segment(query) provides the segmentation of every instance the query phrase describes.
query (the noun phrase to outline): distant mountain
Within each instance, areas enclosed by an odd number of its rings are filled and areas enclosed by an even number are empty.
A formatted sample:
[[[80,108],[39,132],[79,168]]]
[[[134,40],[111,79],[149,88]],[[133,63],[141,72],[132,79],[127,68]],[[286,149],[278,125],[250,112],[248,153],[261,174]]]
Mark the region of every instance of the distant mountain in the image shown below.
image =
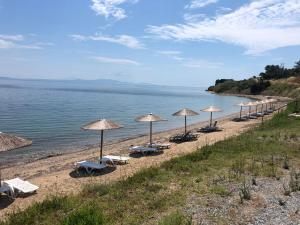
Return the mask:
[[[65,91],[97,92],[108,93],[131,94],[158,95],[194,96],[198,96],[201,94],[203,94],[204,88],[200,88],[172,86],[163,86],[150,84],[140,83],[132,83],[113,80],[108,79],[90,80],[83,80],[79,79],[71,80],[58,80],[36,79],[21,79],[6,77],[0,77],[0,88],[29,88],[50,90]]]

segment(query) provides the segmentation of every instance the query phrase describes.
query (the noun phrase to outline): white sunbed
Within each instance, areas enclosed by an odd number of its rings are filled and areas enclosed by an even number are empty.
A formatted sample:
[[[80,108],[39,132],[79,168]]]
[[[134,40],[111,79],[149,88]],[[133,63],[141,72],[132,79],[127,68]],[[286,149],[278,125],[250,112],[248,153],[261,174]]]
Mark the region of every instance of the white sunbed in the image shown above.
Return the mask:
[[[150,144],[150,142],[147,146],[151,148],[164,149],[169,149],[171,145],[172,144],[164,143],[154,143]]]
[[[114,163],[121,163],[126,164],[130,158],[131,157],[121,156],[107,155],[103,157],[102,160],[112,161]]]
[[[81,162],[77,162],[75,163],[75,167],[76,169],[83,168],[84,168],[89,175],[93,170],[100,170],[106,168],[107,166],[105,162],[99,163],[92,162],[86,161],[79,161]]]
[[[137,146],[132,146],[134,147],[130,147],[129,150],[133,153],[140,153],[144,154],[147,153],[151,153],[160,151],[159,149],[151,147]]]
[[[14,193],[18,193],[27,194],[37,192],[35,191],[39,189],[39,187],[27,181],[25,181],[19,178],[14,178],[14,179],[2,181],[4,182],[2,183],[4,187],[6,186],[11,189],[13,189]]]

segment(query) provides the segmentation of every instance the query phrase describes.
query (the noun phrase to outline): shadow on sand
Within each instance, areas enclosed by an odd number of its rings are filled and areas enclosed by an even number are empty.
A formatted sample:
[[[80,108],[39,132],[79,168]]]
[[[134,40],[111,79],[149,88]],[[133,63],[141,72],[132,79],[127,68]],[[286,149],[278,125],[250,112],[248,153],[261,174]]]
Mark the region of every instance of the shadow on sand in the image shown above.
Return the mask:
[[[71,171],[69,174],[72,178],[76,178],[89,177],[93,177],[105,175],[110,173],[116,170],[116,167],[107,167],[101,170],[96,171],[98,170],[96,170],[91,173],[86,173],[88,172],[84,169],[80,169]]]
[[[0,193],[0,210],[4,209],[6,208],[14,202],[14,199],[13,199],[7,195],[3,194],[1,195]]]
[[[130,153],[129,156],[133,158],[138,158],[150,156],[155,156],[163,154],[163,151],[158,151],[160,152],[154,152],[142,154],[143,153]]]

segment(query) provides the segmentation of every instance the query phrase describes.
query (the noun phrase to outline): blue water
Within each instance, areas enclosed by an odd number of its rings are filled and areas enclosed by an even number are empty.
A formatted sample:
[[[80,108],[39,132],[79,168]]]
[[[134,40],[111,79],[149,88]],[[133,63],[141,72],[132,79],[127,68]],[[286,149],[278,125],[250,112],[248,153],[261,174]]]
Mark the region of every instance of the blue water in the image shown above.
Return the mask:
[[[31,80],[17,80],[0,78],[0,131],[15,134],[30,139],[34,142],[31,146],[7,152],[0,153],[0,163],[8,163],[33,159],[44,156],[68,151],[84,149],[99,142],[99,133],[80,130],[81,125],[102,118],[107,118],[122,124],[125,128],[116,130],[105,132],[105,140],[114,140],[126,138],[148,133],[149,125],[145,123],[138,123],[133,120],[137,116],[150,113],[158,114],[169,121],[154,124],[154,131],[160,131],[183,126],[183,118],[173,117],[172,114],[182,108],[187,107],[199,112],[200,109],[210,105],[216,105],[222,108],[224,112],[216,114],[217,117],[238,111],[239,107],[233,105],[246,99],[236,97],[215,95],[205,92],[205,88],[172,87],[124,83],[106,80],[92,81],[53,81]],[[192,123],[207,120],[210,114],[201,113],[196,117],[188,117],[188,123]]]

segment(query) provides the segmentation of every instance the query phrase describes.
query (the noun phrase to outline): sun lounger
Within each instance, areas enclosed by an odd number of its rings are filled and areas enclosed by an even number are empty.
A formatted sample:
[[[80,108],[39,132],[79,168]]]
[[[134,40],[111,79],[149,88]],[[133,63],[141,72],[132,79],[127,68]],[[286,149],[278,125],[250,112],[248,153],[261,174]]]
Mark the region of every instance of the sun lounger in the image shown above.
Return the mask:
[[[150,144],[150,142],[147,146],[151,148],[164,149],[169,149],[171,145],[172,144],[164,143],[154,143]]]
[[[194,134],[190,132],[189,132],[185,134],[181,134],[170,137],[169,141],[172,142],[176,143],[180,143],[184,142],[193,141],[197,140],[197,136],[198,138],[197,134]]]
[[[93,170],[101,170],[107,167],[106,163],[105,162],[99,163],[92,162],[86,161],[79,161],[81,162],[76,162],[75,164],[75,168],[77,169],[84,168],[89,175]]]
[[[239,118],[241,117],[235,118],[231,121],[238,122],[242,122],[247,121],[250,119],[248,117],[244,116],[243,117]]]
[[[298,113],[293,113],[288,115],[291,117],[293,117],[300,118],[300,114]]]
[[[141,146],[133,146],[129,148],[130,152],[133,153],[140,153],[144,154],[148,153],[152,153],[161,151],[161,149],[154,148]]]
[[[252,119],[257,119],[257,116],[251,115],[247,118]]]
[[[20,193],[21,194],[28,194],[36,192],[36,189],[37,191],[39,187],[27,181],[25,181],[19,178],[13,178],[15,179],[7,180],[3,181],[2,184],[5,189],[5,187],[9,190],[13,189],[13,193],[14,197],[15,195]]]
[[[214,125],[213,126],[209,126],[203,127],[199,129],[198,128],[198,132],[208,133],[212,132],[221,131],[223,130],[221,128],[217,126],[217,122],[219,121],[215,121]]]
[[[131,157],[121,156],[115,156],[111,155],[107,155],[103,157],[102,160],[103,160],[107,159],[108,163],[110,161],[117,164],[126,164],[130,158]]]

